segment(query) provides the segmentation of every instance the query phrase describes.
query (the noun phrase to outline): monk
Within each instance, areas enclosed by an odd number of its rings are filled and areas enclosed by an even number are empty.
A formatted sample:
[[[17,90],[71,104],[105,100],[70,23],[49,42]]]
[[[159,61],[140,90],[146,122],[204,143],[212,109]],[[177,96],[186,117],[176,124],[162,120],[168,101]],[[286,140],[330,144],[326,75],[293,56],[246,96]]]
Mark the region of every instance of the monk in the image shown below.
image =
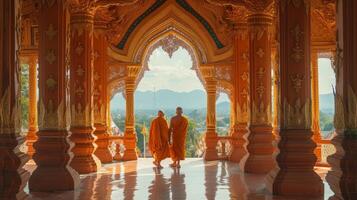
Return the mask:
[[[162,168],[161,163],[162,160],[169,157],[170,155],[169,144],[168,125],[166,119],[164,118],[164,114],[162,110],[158,111],[158,115],[152,122],[150,127],[149,144],[149,148],[153,156],[154,160],[153,164],[157,166],[158,168]]]
[[[172,117],[170,123],[169,133],[171,140],[172,138],[171,148],[170,155],[171,153],[171,158],[173,162],[170,166],[180,168],[180,160],[184,160],[185,158],[185,145],[186,137],[188,126],[188,121],[186,117],[182,116],[183,112],[183,110],[181,107],[177,107],[176,110],[176,116]]]

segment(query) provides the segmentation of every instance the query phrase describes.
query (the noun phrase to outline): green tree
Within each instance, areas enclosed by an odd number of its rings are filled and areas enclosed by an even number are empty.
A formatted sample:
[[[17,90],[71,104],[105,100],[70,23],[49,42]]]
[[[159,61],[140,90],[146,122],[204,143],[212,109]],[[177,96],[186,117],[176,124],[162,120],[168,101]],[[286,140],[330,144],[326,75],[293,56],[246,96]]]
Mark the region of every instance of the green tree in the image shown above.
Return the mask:
[[[23,129],[27,129],[28,128],[28,124],[29,108],[28,110],[29,104],[29,66],[27,65],[21,65],[21,80],[20,78],[21,84],[21,103],[22,121],[22,127]]]

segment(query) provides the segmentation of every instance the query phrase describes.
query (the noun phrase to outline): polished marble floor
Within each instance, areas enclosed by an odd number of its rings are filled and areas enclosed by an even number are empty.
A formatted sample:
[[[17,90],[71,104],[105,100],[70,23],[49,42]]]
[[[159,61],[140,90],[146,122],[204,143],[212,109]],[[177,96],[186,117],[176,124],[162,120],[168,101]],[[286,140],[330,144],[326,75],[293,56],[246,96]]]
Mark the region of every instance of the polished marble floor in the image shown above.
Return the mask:
[[[234,199],[241,200],[292,199],[294,200],[298,198],[274,197],[270,196],[265,189],[264,180],[264,176],[259,175],[245,174],[240,171],[238,165],[234,163],[218,161],[205,162],[201,159],[187,159],[183,162],[180,170],[175,170],[169,167],[168,168],[169,160],[163,162],[164,169],[158,170],[152,167],[152,159],[140,159],[137,161],[123,162],[104,165],[99,172],[87,175],[82,175],[80,187],[74,191],[55,193],[30,193],[29,199],[60,200],[107,200],[111,199],[120,200],[129,200],[133,199],[142,200],[148,199],[159,200],[171,199],[176,200],[186,199],[191,200],[202,200],[206,199],[211,200],[225,200]],[[325,195],[322,199],[326,199],[333,194],[328,186],[325,182]],[[324,178],[327,168],[317,168],[318,173]],[[31,162],[26,165],[27,170],[34,171],[35,165]],[[24,190],[28,193],[28,187]]]

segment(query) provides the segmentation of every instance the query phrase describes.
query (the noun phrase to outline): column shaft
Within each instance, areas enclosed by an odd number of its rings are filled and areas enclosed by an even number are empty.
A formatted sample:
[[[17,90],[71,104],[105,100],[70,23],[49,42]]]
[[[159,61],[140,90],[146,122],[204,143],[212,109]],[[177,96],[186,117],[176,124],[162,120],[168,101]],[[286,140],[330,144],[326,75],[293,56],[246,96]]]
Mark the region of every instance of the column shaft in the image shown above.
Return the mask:
[[[313,139],[316,144],[316,146],[315,151],[314,151],[317,158],[317,163],[321,162],[321,141],[320,120],[319,99],[319,80],[318,71],[319,73],[318,64],[318,53],[317,51],[313,51],[311,55],[311,73],[312,81],[311,79],[312,97],[312,123]]]
[[[124,143],[125,149],[124,154],[122,159],[125,161],[132,160],[137,160],[136,142],[137,140],[135,128],[135,120],[134,99],[134,93],[136,85],[136,78],[139,72],[140,66],[128,66],[127,69],[128,73],[127,77],[125,81],[125,85],[126,107],[126,117],[125,126]]]
[[[109,137],[107,125],[108,110],[108,106],[107,99],[108,101],[107,86],[107,70],[108,68],[106,64],[107,60],[107,48],[108,46],[105,33],[105,24],[100,21],[96,21],[95,26],[93,42],[94,48],[94,91],[93,95],[94,105],[94,120],[95,130],[94,134],[97,138],[96,142],[97,148],[94,153],[98,157],[102,163],[108,163],[112,162],[112,156],[109,149]]]
[[[26,197],[23,189],[25,186],[30,173],[23,169],[23,165],[28,161],[28,156],[24,154],[20,151],[20,146],[24,143],[25,139],[21,134],[21,124],[20,81],[20,70],[19,59],[16,55],[18,54],[18,38],[21,36],[16,34],[16,30],[21,24],[16,24],[16,20],[19,16],[19,10],[17,10],[19,1],[15,0],[11,1],[1,1],[0,4],[0,150],[0,156],[1,160],[0,171],[1,182],[0,191],[0,199],[22,199]]]
[[[295,1],[284,0],[279,3],[280,9],[280,80],[281,84],[279,101],[282,107],[279,110],[280,121],[279,122],[279,138],[278,142],[279,152],[276,158],[277,166],[270,173],[267,178],[267,188],[273,195],[288,196],[304,198],[321,198],[323,194],[323,186],[321,178],[314,172],[314,167],[316,160],[314,153],[315,144],[312,139],[311,122],[311,112],[310,55],[310,5],[308,1],[301,0]]]
[[[218,158],[217,150],[216,148],[218,140],[216,130],[216,104],[217,86],[217,82],[214,76],[214,67],[212,66],[201,66],[202,73],[205,79],[207,98],[207,108],[206,123],[205,146],[205,152],[203,156],[204,160],[217,160]]]
[[[93,40],[94,22],[93,11],[84,9],[77,10],[71,13],[71,55],[70,78],[70,94],[71,116],[71,126],[70,131],[72,132],[71,139],[75,144],[75,146],[72,150],[74,156],[71,165],[78,173],[85,174],[95,172],[100,168],[101,164],[99,159],[93,154],[97,146],[95,144],[96,136],[93,135],[94,130],[93,123],[93,61]]]
[[[250,96],[250,119],[248,141],[247,149],[248,153],[244,164],[244,171],[250,173],[268,173],[273,168],[274,164],[272,156],[274,149],[272,143],[273,137],[272,133],[271,104],[271,31],[272,17],[267,14],[261,14],[259,13],[248,16],[248,22],[250,46]]]
[[[233,107],[234,119],[233,123],[232,140],[233,147],[230,156],[229,154],[229,159],[234,162],[240,162],[243,157],[246,153],[245,145],[246,141],[244,137],[248,132],[247,126],[249,113],[248,112],[249,78],[249,41],[247,23],[243,23],[238,25],[236,32],[236,35],[234,39],[235,55],[234,78],[234,83],[233,102],[232,100]]]
[[[335,108],[335,116],[334,123],[336,130],[336,134],[332,141],[337,151],[327,159],[332,169],[327,174],[326,179],[335,194],[329,199],[348,200],[357,199],[357,174],[356,172],[357,164],[356,160],[357,156],[357,86],[357,80],[356,76],[357,72],[357,1],[353,0],[345,0],[343,1],[338,1],[337,9],[338,11],[337,23],[338,29],[338,40],[336,56],[336,85]]]
[[[28,155],[29,155],[31,159],[34,153],[33,143],[37,140],[37,136],[36,132],[38,131],[38,127],[37,108],[37,56],[34,55],[29,58],[29,63],[28,61],[29,67],[29,110],[28,108],[29,116],[29,120],[28,118],[29,124],[28,133],[26,138],[27,142],[28,151]]]
[[[68,131],[69,123],[68,87],[68,63],[66,59],[68,55],[68,41],[66,37],[68,23],[66,10],[62,1],[57,1],[52,4],[43,3],[39,12],[39,87],[39,96],[38,119],[39,132],[37,133],[38,139],[34,144],[35,152],[33,158],[37,166],[29,181],[29,187],[30,191],[41,192],[45,192],[67,190],[73,190],[79,185],[79,176],[69,165],[72,156],[69,152],[73,144],[68,139],[70,132]]]

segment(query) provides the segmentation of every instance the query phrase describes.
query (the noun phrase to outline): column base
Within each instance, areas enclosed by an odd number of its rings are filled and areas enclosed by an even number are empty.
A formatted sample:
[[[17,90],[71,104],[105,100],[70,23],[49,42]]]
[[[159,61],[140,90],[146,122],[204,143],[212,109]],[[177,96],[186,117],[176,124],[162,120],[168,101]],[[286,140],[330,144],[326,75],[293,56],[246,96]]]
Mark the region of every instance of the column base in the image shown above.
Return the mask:
[[[31,160],[35,152],[35,150],[33,146],[33,145],[37,140],[38,139],[37,136],[37,131],[39,130],[33,129],[29,129],[28,133],[26,137],[26,142],[27,148],[28,150],[27,149],[27,154]]]
[[[129,133],[131,134],[125,133],[124,138],[124,142],[125,150],[123,155],[122,160],[125,161],[137,160],[138,156],[137,157],[136,144],[136,137],[135,133]]]
[[[323,183],[319,175],[314,170],[314,166],[316,162],[316,157],[314,153],[314,149],[316,146],[312,139],[312,134],[311,130],[308,129],[304,130],[280,130],[280,138],[279,145],[280,151],[276,158],[277,162],[277,166],[271,172],[267,177],[266,182],[267,188],[273,195],[282,196],[302,197],[307,198],[314,198],[323,197],[324,191]]]
[[[76,189],[79,185],[79,181],[80,181],[78,173],[72,169],[69,165],[72,155],[73,154],[69,152],[72,146],[68,138],[69,136],[69,132],[65,130],[60,131],[54,130],[52,131],[48,130],[38,131],[38,140],[34,143],[34,147],[36,151],[33,158],[37,165],[37,167],[34,172],[33,172],[29,181],[29,188],[31,192],[46,192],[61,191],[72,190]]]
[[[204,160],[208,161],[219,160],[219,158],[218,154],[217,149],[218,138],[215,136],[206,136],[209,135],[217,134],[215,133],[211,133],[207,132],[206,135],[205,139],[205,143],[206,147],[205,150],[203,157]]]
[[[356,162],[357,154],[357,131],[353,130],[336,130],[337,135],[332,139],[332,143],[335,147],[337,149],[336,153],[328,157],[327,160],[331,167],[331,169],[326,176],[326,180],[329,184],[331,189],[335,194],[330,200],[357,199],[357,174],[355,169],[357,168],[357,160]]]
[[[249,133],[247,138],[248,142],[247,147],[247,155],[243,158],[241,162],[241,166],[244,172],[248,173],[261,174],[265,174],[270,172],[274,168],[275,164],[273,157],[274,148],[272,142],[273,138],[272,131],[272,127],[267,125],[260,126],[249,126]]]
[[[96,137],[92,134],[94,130],[93,129],[92,127],[72,127],[70,131],[72,133],[70,137],[71,141],[75,144],[74,148],[72,150],[74,156],[70,164],[70,166],[80,174],[86,174],[96,172],[101,168],[101,163],[99,159],[93,154],[95,150],[97,145],[94,143],[96,139]]]
[[[23,190],[26,184],[29,177],[30,177],[30,173],[23,168],[23,167],[30,158],[25,154],[20,151],[20,147],[25,141],[25,137],[18,136],[14,133],[15,134],[0,134],[0,156],[3,160],[0,166],[1,187],[0,188],[0,199],[26,199],[27,195]]]
[[[97,140],[95,142],[97,146],[97,148],[94,153],[102,163],[111,163],[113,159],[113,157],[109,149],[110,142],[109,141],[109,133],[108,135],[106,126],[100,125],[96,125],[96,129],[94,133],[94,134],[97,138]]]
[[[232,163],[233,162],[239,163],[241,160],[246,154],[247,153],[245,147],[244,148],[246,141],[244,138],[244,134],[245,135],[248,133],[247,126],[246,124],[241,124],[237,125],[237,128],[232,135],[232,150],[230,156],[229,154],[229,159]]]

